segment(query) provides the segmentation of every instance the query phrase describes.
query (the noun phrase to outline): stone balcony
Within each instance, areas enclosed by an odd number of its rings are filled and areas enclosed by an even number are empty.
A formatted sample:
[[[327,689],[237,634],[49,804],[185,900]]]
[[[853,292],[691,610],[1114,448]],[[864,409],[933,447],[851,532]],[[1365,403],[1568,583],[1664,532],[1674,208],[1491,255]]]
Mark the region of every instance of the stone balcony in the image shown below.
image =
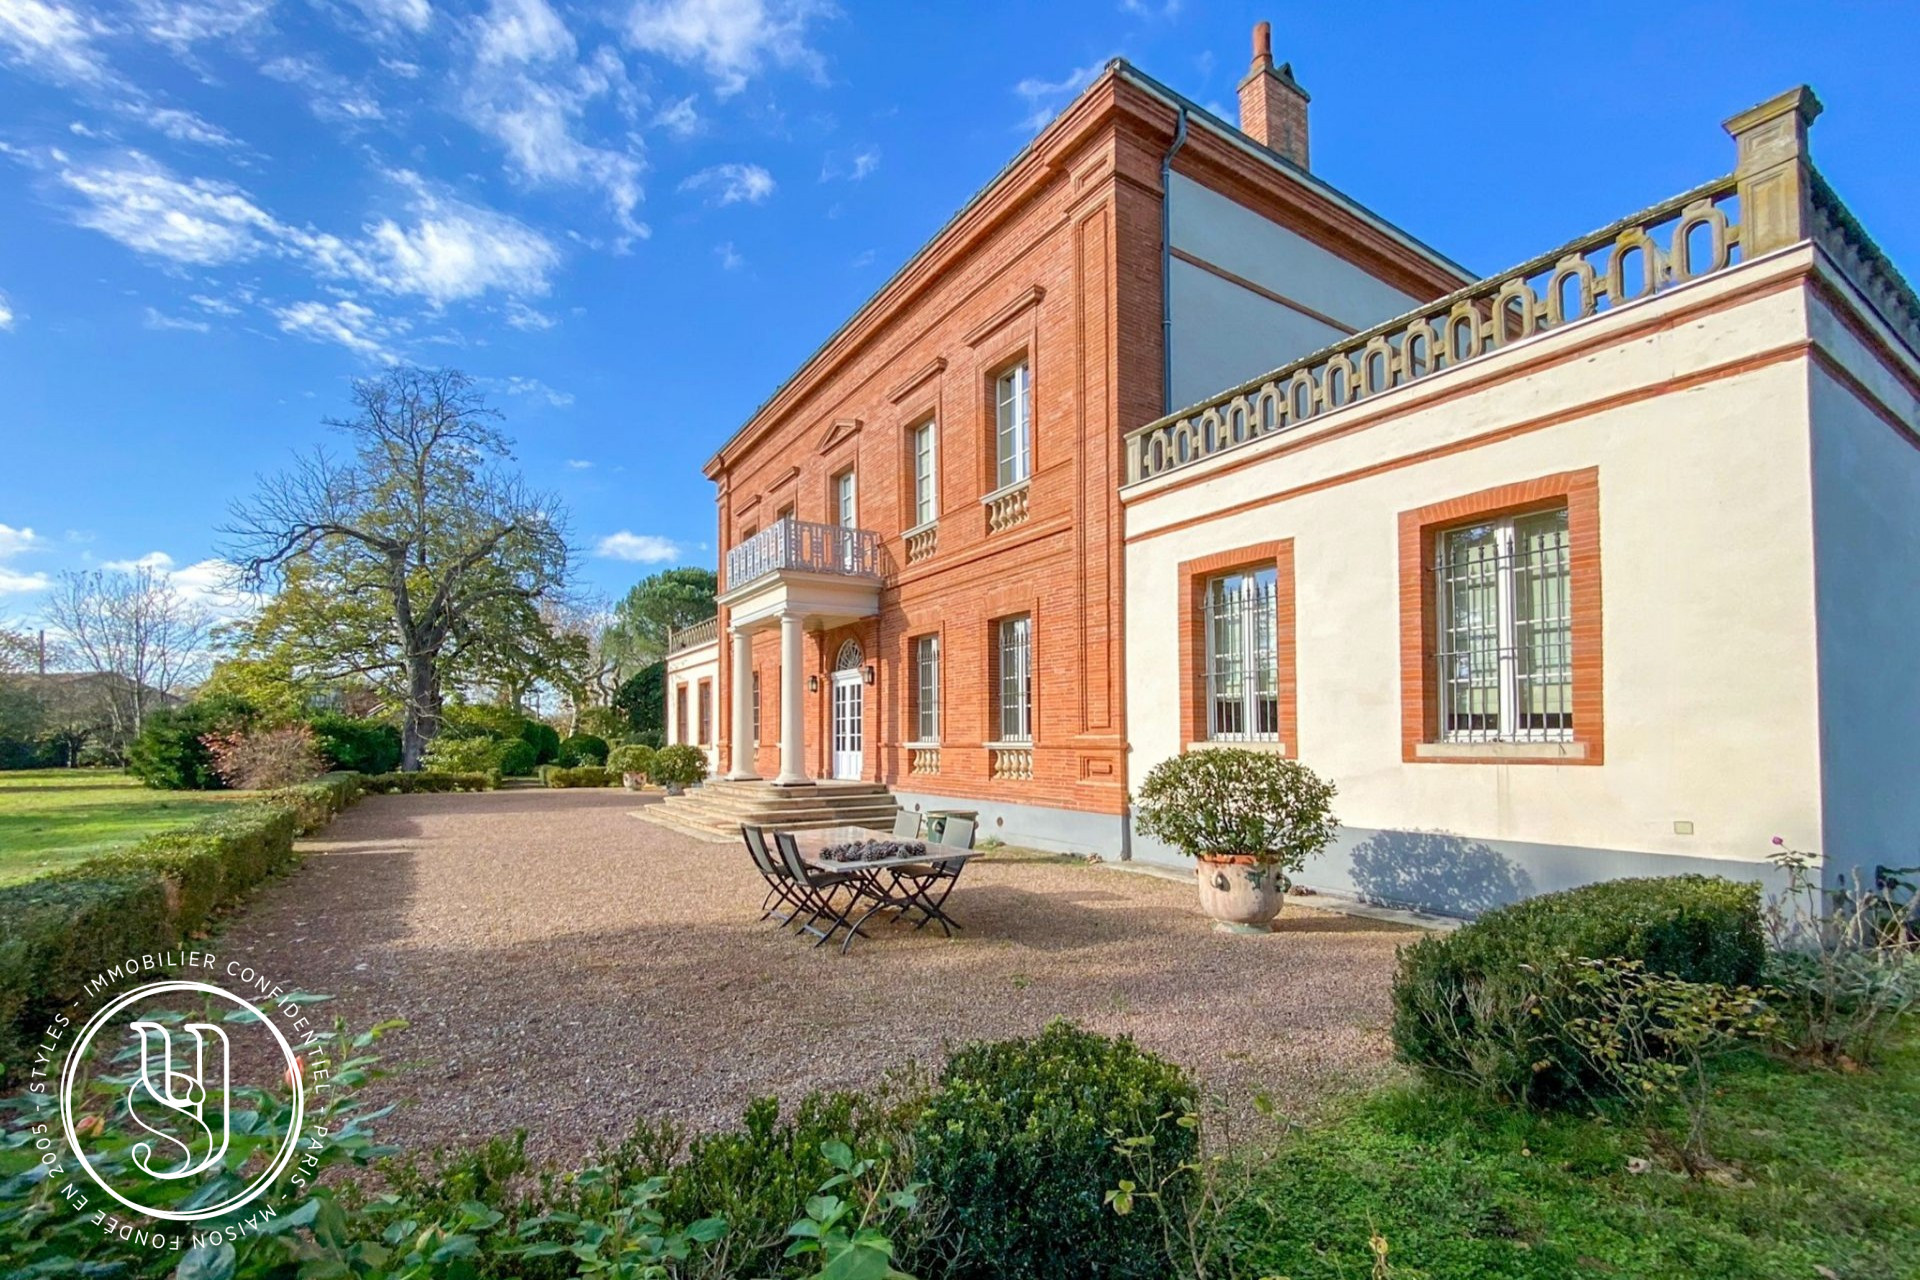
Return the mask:
[[[727,551],[721,604],[728,608],[733,629],[748,630],[775,625],[783,614],[798,614],[812,630],[834,626],[877,614],[880,588],[885,575],[883,543],[878,532],[786,518]]]

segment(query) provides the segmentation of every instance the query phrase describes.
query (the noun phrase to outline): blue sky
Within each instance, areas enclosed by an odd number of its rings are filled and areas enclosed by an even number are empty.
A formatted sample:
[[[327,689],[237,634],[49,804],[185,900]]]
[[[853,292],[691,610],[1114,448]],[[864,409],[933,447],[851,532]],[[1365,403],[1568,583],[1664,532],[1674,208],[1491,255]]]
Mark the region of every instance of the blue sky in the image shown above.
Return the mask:
[[[667,563],[712,563],[714,507],[699,466],[766,395],[1114,54],[1227,114],[1256,18],[1273,20],[1275,48],[1311,93],[1315,170],[1470,268],[1491,272],[1732,167],[1720,119],[1795,83],[1812,82],[1828,106],[1813,138],[1820,166],[1897,263],[1920,273],[1920,226],[1909,135],[1920,110],[1920,28],[1909,5],[1369,6],[1110,0],[935,5],[812,0],[0,0],[0,618],[31,619],[44,579],[68,567],[150,558],[206,585],[224,506],[326,432],[320,418],[345,411],[347,382],[396,359],[464,368],[494,393],[529,477],[569,502],[588,585],[610,596]]]

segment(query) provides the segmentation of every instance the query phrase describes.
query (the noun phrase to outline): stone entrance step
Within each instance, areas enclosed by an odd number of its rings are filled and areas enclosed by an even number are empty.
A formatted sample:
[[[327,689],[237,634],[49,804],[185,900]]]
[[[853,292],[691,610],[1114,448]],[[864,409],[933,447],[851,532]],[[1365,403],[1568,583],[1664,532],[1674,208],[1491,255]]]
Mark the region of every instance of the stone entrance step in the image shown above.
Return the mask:
[[[716,780],[634,812],[635,817],[694,837],[716,841],[737,840],[741,824],[797,829],[815,829],[845,824],[888,830],[900,810],[890,791],[881,783],[824,781],[797,787],[780,787],[764,781],[745,782]]]

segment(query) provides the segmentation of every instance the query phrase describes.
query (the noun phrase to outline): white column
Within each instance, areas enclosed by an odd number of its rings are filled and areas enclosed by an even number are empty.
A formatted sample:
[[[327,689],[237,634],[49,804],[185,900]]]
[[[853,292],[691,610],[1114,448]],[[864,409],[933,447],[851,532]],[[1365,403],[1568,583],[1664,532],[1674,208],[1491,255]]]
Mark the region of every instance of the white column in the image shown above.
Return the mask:
[[[811,783],[804,766],[804,722],[805,718],[804,677],[802,672],[804,635],[801,616],[787,612],[781,616],[780,772],[776,782],[780,785],[798,785]]]
[[[727,776],[731,780],[753,780],[759,778],[755,770],[751,699],[752,689],[752,635],[736,629],[732,634],[732,662],[730,676],[731,716],[731,768]]]

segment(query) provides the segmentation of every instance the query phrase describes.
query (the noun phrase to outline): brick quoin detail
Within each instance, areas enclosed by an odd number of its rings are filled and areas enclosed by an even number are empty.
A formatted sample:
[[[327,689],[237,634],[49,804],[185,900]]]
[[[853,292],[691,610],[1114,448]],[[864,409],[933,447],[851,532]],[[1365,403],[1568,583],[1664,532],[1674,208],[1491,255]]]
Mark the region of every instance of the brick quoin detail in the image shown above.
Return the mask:
[[[1204,596],[1209,579],[1224,573],[1274,566],[1276,573],[1275,605],[1278,719],[1278,737],[1286,758],[1299,757],[1295,644],[1294,544],[1292,538],[1256,544],[1179,563],[1178,568],[1178,600],[1183,611],[1178,626],[1178,657],[1180,676],[1185,687],[1180,716],[1181,749],[1206,740],[1209,720],[1206,711],[1206,648],[1204,632]]]
[[[1399,526],[1403,761],[1421,763],[1596,765],[1604,764],[1603,639],[1598,468],[1586,468],[1492,488],[1399,514]],[[1438,535],[1463,524],[1563,506],[1568,510],[1571,633],[1573,741],[1584,746],[1584,756],[1546,759],[1475,756],[1424,757],[1418,754],[1417,746],[1439,740],[1440,698],[1436,669],[1436,605],[1432,573]]]

